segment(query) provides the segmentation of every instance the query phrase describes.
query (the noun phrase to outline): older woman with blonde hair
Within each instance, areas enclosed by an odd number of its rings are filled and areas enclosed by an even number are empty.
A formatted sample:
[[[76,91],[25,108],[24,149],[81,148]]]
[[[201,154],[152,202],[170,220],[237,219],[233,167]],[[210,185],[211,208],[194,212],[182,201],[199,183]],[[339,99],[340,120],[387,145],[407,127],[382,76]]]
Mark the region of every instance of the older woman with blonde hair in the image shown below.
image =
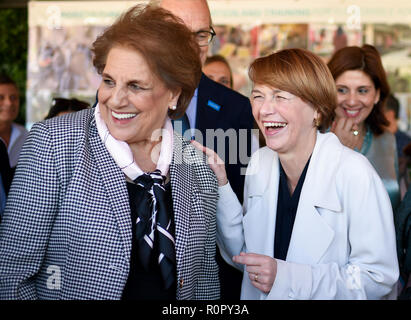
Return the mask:
[[[231,260],[244,271],[241,299],[379,299],[395,297],[395,287],[398,277],[398,268],[392,211],[388,195],[381,180],[366,158],[341,144],[335,134],[320,132],[331,124],[336,106],[336,90],[332,75],[322,60],[314,54],[302,49],[286,49],[256,60],[252,63],[249,73],[253,83],[251,102],[254,116],[265,137],[266,147],[260,149],[253,155],[248,167],[245,186],[243,207],[238,201],[230,186],[220,159],[209,149],[196,145],[208,155],[211,166],[218,178],[220,197],[217,210],[217,239],[226,253],[227,261]]]
[[[174,130],[170,118],[175,118],[184,113],[201,77],[201,66],[198,46],[190,30],[177,18],[162,8],[136,6],[130,9],[102,34],[93,44],[94,64],[102,78],[96,107],[43,121],[34,125],[23,149],[20,162],[10,192],[0,230],[0,299],[215,299],[219,298],[218,268],[215,259],[217,182],[204,157]]]

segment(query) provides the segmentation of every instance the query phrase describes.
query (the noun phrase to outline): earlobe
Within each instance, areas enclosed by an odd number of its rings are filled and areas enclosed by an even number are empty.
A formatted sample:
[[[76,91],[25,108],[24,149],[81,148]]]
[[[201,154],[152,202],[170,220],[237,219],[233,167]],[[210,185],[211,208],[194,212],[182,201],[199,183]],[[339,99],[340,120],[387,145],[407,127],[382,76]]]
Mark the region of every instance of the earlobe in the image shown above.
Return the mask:
[[[180,97],[181,91],[181,89],[179,89],[173,92],[172,90],[169,104],[171,106],[177,106],[179,97]]]
[[[314,127],[318,127],[316,128],[320,127],[321,123],[320,116],[318,112],[317,111],[316,109],[314,113],[314,117],[313,121]]]

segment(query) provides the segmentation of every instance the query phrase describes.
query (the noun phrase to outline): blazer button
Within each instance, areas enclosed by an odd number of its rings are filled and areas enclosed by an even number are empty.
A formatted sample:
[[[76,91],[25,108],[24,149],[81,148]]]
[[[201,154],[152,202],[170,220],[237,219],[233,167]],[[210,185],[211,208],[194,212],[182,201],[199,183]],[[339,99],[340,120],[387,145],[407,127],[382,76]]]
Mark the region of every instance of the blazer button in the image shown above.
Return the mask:
[[[181,278],[180,277],[179,284],[180,289],[183,288],[184,280],[185,279]]]

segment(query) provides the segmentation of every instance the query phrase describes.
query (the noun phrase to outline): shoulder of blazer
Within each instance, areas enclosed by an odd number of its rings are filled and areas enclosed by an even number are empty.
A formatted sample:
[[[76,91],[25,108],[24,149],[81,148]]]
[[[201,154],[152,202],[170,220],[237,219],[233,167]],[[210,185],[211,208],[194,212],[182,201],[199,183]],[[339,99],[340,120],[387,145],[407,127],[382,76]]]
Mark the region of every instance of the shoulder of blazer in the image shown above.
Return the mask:
[[[88,144],[91,137],[95,137],[98,134],[94,118],[94,109],[87,109],[77,112],[63,115],[39,122],[35,123],[30,131],[29,136],[34,135],[41,139],[45,138],[47,136],[51,143],[55,153],[59,155],[59,159],[67,159],[64,155],[77,156],[79,151],[88,149]],[[32,138],[27,139],[31,140]]]
[[[178,133],[174,132],[174,138],[173,157],[171,165],[177,172],[184,170],[190,170],[194,176],[192,177],[201,191],[206,193],[215,192],[217,195],[218,185],[215,175],[207,163],[206,156],[195,148],[189,141],[185,139]]]
[[[340,172],[343,176],[349,172],[356,172],[360,175],[371,169],[373,171],[375,170],[364,155],[349,148],[342,144],[337,137],[332,133],[324,133],[326,134],[319,133],[317,140],[319,141],[318,146],[318,162],[320,162],[320,166],[319,170],[331,172],[333,177]]]
[[[47,128],[54,138],[63,138],[65,137],[69,138],[74,136],[76,137],[83,136],[87,135],[89,131],[96,128],[94,117],[94,108],[83,110],[77,112],[65,114],[61,116],[58,116],[47,120],[41,121]]]
[[[74,129],[83,128],[88,126],[93,123],[95,126],[94,118],[94,114],[95,108],[91,108],[75,112],[69,113],[59,116],[54,117],[46,120],[41,121],[51,130],[55,130],[62,127],[70,127]]]
[[[320,133],[317,134],[317,141],[312,154],[304,185],[308,190],[312,191],[312,202],[316,206],[338,212],[342,210],[341,193],[348,182],[352,190],[362,188],[377,175],[369,161],[361,154],[343,145],[334,134],[329,132],[324,134]]]

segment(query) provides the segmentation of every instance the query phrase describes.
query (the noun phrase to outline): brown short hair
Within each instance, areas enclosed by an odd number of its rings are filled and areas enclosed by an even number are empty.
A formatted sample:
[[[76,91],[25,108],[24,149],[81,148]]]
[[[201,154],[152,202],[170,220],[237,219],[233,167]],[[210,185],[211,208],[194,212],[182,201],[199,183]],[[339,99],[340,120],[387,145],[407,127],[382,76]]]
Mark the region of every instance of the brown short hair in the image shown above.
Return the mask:
[[[116,46],[125,46],[135,50],[143,55],[153,73],[172,91],[181,89],[181,91],[176,110],[169,110],[169,115],[173,120],[183,115],[201,78],[201,62],[199,56],[199,49],[192,33],[181,20],[166,10],[152,5],[136,5],[122,15],[107,29],[93,42],[92,51],[94,53],[93,64],[100,75],[104,69],[109,51]]]
[[[335,80],[346,71],[354,70],[358,70],[362,71],[370,77],[373,82],[376,89],[380,91],[380,98],[370,114],[365,121],[375,135],[381,135],[384,131],[384,126],[387,126],[389,123],[384,114],[384,107],[387,99],[390,93],[390,88],[386,78],[386,74],[379,54],[375,47],[367,44],[361,47],[355,46],[345,47],[335,52],[328,63],[328,66]]]
[[[307,50],[294,48],[295,49],[285,49],[264,57],[256,59],[251,65],[249,71],[250,79],[255,83],[264,84],[292,93],[311,105],[318,112],[320,124],[318,128],[323,131],[331,126],[335,114],[336,102],[336,90],[335,83],[329,70],[321,58],[312,53]]]
[[[230,75],[230,88],[234,87],[233,86],[233,77],[231,68],[227,60],[224,56],[217,54],[216,55],[210,56],[207,57],[205,61],[204,66],[206,66],[209,64],[216,62],[220,62],[226,65],[229,71]]]
[[[0,73],[0,85],[14,85],[18,90],[18,87],[15,81],[10,77],[6,74],[2,73]]]

